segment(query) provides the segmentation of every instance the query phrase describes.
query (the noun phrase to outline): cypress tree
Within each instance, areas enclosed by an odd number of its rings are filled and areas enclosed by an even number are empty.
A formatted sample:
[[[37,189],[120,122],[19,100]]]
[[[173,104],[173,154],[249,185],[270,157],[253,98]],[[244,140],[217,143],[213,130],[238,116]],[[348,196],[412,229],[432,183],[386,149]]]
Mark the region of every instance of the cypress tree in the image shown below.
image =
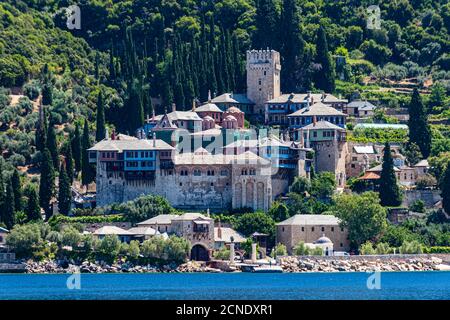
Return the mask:
[[[89,162],[88,156],[88,152],[87,150],[91,147],[89,135],[88,121],[85,119],[83,131],[82,141],[82,145],[81,149],[82,153],[82,184],[86,186],[93,181],[92,167],[90,163]]]
[[[54,168],[58,168],[59,166],[59,153],[57,145],[56,135],[53,124],[52,126],[51,124],[48,129],[47,136],[47,143],[46,147],[50,152],[52,159]]]
[[[129,118],[128,124],[127,128],[130,133],[133,133],[144,124],[144,114],[142,100],[142,84],[143,83],[136,79],[129,82],[128,88],[128,93],[127,114]]]
[[[7,200],[6,199],[5,188],[3,172],[3,162],[1,157],[0,160],[0,222],[3,222],[3,216],[2,212],[4,211],[4,207]]]
[[[442,201],[444,211],[448,214],[450,214],[450,164],[447,164],[447,167],[441,185],[441,195],[443,200]]]
[[[26,212],[28,220],[29,221],[38,221],[42,220],[41,212],[40,210],[38,193],[35,186],[30,186],[26,189],[25,194],[28,199],[26,207]]]
[[[16,211],[21,211],[22,209],[22,191],[20,178],[19,173],[17,169],[14,169],[13,174],[11,178],[11,180],[14,196],[14,207]]]
[[[409,141],[418,145],[423,157],[424,158],[428,158],[430,154],[431,148],[431,130],[429,125],[427,121],[427,115],[421,98],[418,90],[414,89],[409,106]]]
[[[39,107],[39,117],[37,125],[35,132],[35,141],[36,149],[39,151],[43,152],[46,147],[47,143],[47,129],[48,131],[44,107],[41,104]]]
[[[318,31],[316,43],[316,63],[320,64],[320,69],[316,71],[314,76],[316,88],[320,89],[328,93],[333,93],[335,90],[335,74],[334,65],[330,54],[328,50],[328,46],[326,33],[323,27],[320,27]]]
[[[389,143],[385,144],[383,159],[382,169],[380,179],[379,191],[380,197],[380,203],[384,206],[397,206],[401,204],[402,198],[401,191],[397,183],[397,179],[395,174],[393,160]]]
[[[276,7],[274,0],[256,0],[256,11],[255,22],[256,30],[253,37],[253,47],[257,49],[277,48],[277,41],[276,37],[277,31],[279,27],[279,19]]]
[[[70,140],[65,144],[64,152],[65,162],[65,164],[67,175],[69,179],[70,184],[72,184],[74,177],[74,164],[71,145]]]
[[[105,137],[106,132],[105,123],[105,109],[103,95],[102,91],[100,91],[98,95],[97,104],[96,125],[96,141],[100,141],[104,139]]]
[[[14,226],[15,222],[15,210],[14,203],[15,205],[14,194],[11,179],[8,179],[6,183],[5,194],[6,200],[3,204],[1,212],[1,221],[5,224],[8,229],[10,229]]]
[[[58,201],[58,205],[59,211],[61,214],[68,215],[70,211],[71,205],[71,199],[72,201],[71,194],[70,183],[69,178],[63,165],[62,164],[59,173],[59,180]]]
[[[43,153],[43,158],[41,162],[41,175],[40,179],[39,192],[40,206],[44,209],[46,216],[47,221],[51,217],[52,213],[51,209],[50,204],[54,191],[54,183],[55,175],[53,163],[49,149],[45,149]]]
[[[71,140],[71,146],[75,167],[75,171],[80,173],[82,165],[81,146],[81,139],[80,128],[78,123],[76,123],[74,135],[72,139]]]
[[[305,42],[302,37],[300,29],[300,15],[298,6],[295,0],[284,0],[281,21],[280,35],[281,43],[281,56],[283,60],[283,69],[288,71],[283,73],[282,90],[286,92],[294,92],[298,90],[301,90],[307,86],[304,74],[308,67],[303,63],[305,47]]]
[[[42,83],[43,81],[42,90],[42,104],[45,105],[52,105],[53,101],[53,91],[52,76],[48,68],[48,64],[45,64],[43,68],[42,75]]]

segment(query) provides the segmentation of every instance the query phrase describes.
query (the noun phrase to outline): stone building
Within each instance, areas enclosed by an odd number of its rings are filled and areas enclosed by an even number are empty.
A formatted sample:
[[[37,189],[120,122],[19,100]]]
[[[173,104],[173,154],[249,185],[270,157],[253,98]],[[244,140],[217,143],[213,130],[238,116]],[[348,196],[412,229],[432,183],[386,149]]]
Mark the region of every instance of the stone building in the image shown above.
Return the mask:
[[[314,164],[316,172],[330,172],[334,173],[337,184],[340,188],[344,187],[346,180],[346,160],[348,151],[346,137],[346,130],[339,126],[324,120],[316,121],[314,116],[312,123],[294,131],[294,135],[297,140],[300,140],[300,145],[314,150]]]
[[[0,247],[2,247],[6,245],[6,238],[9,233],[9,231],[7,229],[0,227]]]
[[[346,251],[350,250],[350,243],[348,237],[348,231],[344,228],[340,227],[340,220],[334,216],[330,215],[303,215],[299,214],[288,218],[288,219],[277,224],[276,242],[281,243],[285,245],[289,254],[293,254],[293,248],[301,242],[308,243],[313,243],[322,237],[326,237],[330,239],[336,251]]]
[[[160,215],[139,223],[137,225],[141,227],[150,227],[161,232],[167,233],[169,235],[176,235],[184,238],[190,242],[191,246],[191,250],[190,259],[195,260],[207,261],[212,257],[212,253],[215,247],[214,220],[200,213],[185,213],[181,215]]]
[[[306,93],[297,93],[283,94],[276,98],[270,100],[266,102],[265,114],[265,122],[270,125],[278,125],[285,126],[294,125],[290,121],[289,117],[301,110],[306,111],[311,106],[319,103],[333,109],[339,112],[337,115],[341,115],[346,106],[347,100],[335,97],[334,95],[325,93],[313,93],[310,92]],[[304,122],[303,125],[310,123],[311,122]]]
[[[280,86],[281,85],[280,78],[281,68],[280,53],[274,50],[253,50],[247,51],[246,61],[247,79],[247,98],[248,98],[255,103],[255,113],[264,118],[265,108],[265,103],[270,100],[276,98],[281,95]]]
[[[359,118],[365,118],[372,117],[374,114],[377,107],[368,101],[356,100],[347,104],[345,109],[344,112],[350,116],[351,116]]]

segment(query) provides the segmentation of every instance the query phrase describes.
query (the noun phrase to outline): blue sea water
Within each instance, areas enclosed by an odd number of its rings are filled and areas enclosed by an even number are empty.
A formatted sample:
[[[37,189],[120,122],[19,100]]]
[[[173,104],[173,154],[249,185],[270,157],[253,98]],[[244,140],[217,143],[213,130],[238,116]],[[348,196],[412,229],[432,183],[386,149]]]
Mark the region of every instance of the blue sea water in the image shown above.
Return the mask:
[[[117,299],[122,300],[135,299],[170,300],[195,299],[217,300],[237,299],[241,300],[252,299],[286,300],[295,299],[362,299],[366,300],[379,299],[441,299],[450,300],[450,272],[434,272],[383,272],[380,276],[381,289],[368,289],[367,280],[371,273],[302,273],[268,274],[236,273],[229,274],[197,273],[125,274],[80,274],[80,289],[67,289],[67,280],[70,275],[58,274],[0,274],[0,300],[11,299],[24,299],[28,300],[43,299],[89,299],[100,300]]]

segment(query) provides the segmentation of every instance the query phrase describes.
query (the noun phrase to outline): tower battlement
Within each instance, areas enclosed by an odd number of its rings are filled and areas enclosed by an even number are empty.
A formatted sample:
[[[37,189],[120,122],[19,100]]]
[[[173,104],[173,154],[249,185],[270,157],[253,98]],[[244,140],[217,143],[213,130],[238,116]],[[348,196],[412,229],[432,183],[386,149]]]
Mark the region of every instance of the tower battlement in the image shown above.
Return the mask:
[[[274,50],[266,49],[268,50],[248,50],[246,59],[248,67],[253,65],[256,64],[267,64],[276,65],[276,64],[280,65],[280,53]]]

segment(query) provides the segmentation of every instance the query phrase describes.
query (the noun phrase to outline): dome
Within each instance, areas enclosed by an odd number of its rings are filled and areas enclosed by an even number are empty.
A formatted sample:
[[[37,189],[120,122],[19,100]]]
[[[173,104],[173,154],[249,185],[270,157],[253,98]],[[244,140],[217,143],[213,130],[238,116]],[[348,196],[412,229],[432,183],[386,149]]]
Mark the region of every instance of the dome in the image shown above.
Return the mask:
[[[327,237],[323,235],[323,236],[319,238],[319,239],[314,242],[316,244],[321,244],[332,243],[332,241]]]
[[[225,117],[224,121],[237,121],[237,120],[234,116],[230,115],[229,115]]]
[[[244,113],[238,108],[233,106],[231,107],[226,110],[226,112],[231,113]]]

